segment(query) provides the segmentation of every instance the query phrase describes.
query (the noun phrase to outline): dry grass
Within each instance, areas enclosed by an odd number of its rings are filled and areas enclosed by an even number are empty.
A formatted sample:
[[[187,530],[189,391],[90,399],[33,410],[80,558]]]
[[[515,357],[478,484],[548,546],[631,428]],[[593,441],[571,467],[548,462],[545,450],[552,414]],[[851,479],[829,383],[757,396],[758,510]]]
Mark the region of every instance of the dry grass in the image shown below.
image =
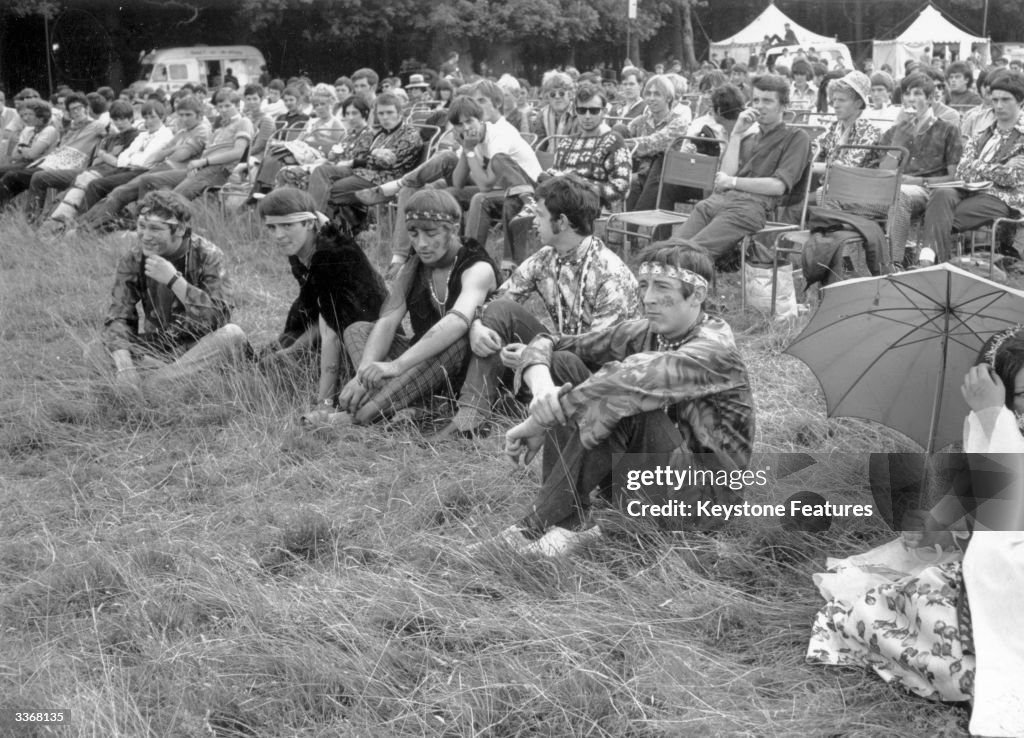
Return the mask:
[[[119,246],[114,236],[44,246],[21,221],[0,222],[0,592],[0,710],[69,708],[74,719],[56,734],[72,736],[596,736],[649,738],[676,736],[965,736],[962,712],[908,696],[866,673],[804,665],[803,656],[818,598],[809,578],[827,554],[859,551],[887,535],[876,523],[844,521],[825,537],[787,532],[760,521],[746,521],[715,536],[654,534],[606,511],[607,538],[571,560],[535,561],[494,549],[467,556],[463,544],[505,526],[531,497],[538,471],[512,472],[494,438],[469,447],[425,447],[415,429],[380,427],[295,437],[292,419],[314,391],[307,382],[244,371],[227,374],[179,399],[143,409],[125,402],[81,360],[81,347],[97,335]],[[821,463],[763,493],[776,500],[803,486],[843,500],[866,495],[863,451],[900,448],[901,440],[866,422],[826,420],[815,382],[805,367],[780,353],[790,334],[732,312],[756,385],[759,453],[813,450]],[[202,229],[225,249],[238,296],[235,318],[258,343],[276,334],[295,287],[283,261],[263,242],[238,237],[245,227],[205,214]],[[723,282],[727,305],[735,301],[735,279]]]

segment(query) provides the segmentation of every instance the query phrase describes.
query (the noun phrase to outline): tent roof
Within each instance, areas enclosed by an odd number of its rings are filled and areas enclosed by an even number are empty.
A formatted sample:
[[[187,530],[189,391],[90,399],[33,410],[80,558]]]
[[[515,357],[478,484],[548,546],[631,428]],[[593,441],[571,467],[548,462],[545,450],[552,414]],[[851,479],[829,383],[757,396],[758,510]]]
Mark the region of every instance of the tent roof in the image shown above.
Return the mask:
[[[957,27],[944,16],[937,8],[929,4],[917,17],[904,32],[899,35],[896,40],[906,43],[946,43],[967,40],[975,42],[982,42],[988,40],[982,37],[975,36]]]
[[[740,31],[732,36],[717,42],[713,42],[713,46],[760,44],[766,35],[778,34],[781,38],[784,34],[784,24],[788,22],[796,35],[800,45],[805,46],[830,42],[834,41],[834,37],[822,36],[802,27],[787,16],[772,1],[753,21]]]

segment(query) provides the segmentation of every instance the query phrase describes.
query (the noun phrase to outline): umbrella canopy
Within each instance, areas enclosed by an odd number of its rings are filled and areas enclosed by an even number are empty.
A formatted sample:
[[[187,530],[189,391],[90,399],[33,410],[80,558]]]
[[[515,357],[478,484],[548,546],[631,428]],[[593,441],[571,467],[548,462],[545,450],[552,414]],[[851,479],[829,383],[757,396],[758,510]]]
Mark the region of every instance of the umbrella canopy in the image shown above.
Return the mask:
[[[1000,285],[946,263],[933,267],[880,277],[849,280],[822,289],[822,302],[806,327],[785,351],[807,363],[823,387],[830,416],[856,417],[876,421],[906,434],[930,453],[960,439],[968,408],[959,390],[967,370],[975,363],[980,348],[990,336],[1024,320],[1024,292]]]

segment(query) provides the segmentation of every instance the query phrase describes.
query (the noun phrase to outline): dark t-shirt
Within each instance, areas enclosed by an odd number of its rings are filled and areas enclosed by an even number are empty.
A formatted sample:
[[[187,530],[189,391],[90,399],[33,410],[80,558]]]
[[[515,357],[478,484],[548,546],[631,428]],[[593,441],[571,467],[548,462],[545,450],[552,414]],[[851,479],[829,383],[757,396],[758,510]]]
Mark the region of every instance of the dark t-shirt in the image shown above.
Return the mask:
[[[278,340],[282,347],[289,347],[322,316],[329,327],[340,335],[353,322],[377,320],[387,295],[387,289],[381,276],[372,266],[362,249],[351,239],[341,234],[333,224],[327,224],[318,233],[314,254],[308,269],[297,257],[288,257],[292,271],[300,286],[300,292],[289,311],[283,332]]]

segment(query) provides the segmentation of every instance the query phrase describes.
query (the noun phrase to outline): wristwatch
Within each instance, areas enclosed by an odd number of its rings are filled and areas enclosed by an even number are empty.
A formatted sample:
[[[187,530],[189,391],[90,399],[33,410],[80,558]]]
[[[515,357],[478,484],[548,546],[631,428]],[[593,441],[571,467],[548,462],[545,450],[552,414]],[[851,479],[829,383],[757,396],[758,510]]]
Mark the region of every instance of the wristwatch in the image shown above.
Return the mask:
[[[476,157],[476,155],[475,151],[466,151],[465,155],[467,159],[471,159]]]

